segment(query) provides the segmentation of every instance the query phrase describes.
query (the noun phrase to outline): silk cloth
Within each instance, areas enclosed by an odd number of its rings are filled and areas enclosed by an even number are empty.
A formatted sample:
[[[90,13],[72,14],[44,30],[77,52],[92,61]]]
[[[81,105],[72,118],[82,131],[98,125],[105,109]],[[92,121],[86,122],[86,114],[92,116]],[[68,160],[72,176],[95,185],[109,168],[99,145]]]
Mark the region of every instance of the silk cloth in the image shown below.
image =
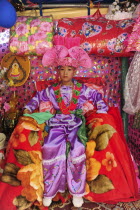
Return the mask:
[[[106,148],[100,151],[97,150],[90,147],[89,152],[93,151],[90,158],[86,157],[87,176],[86,179],[89,185],[89,190],[85,189],[85,194],[84,199],[92,202],[105,203],[129,202],[140,199],[138,192],[138,187],[136,181],[136,175],[133,164],[123,132],[122,122],[119,110],[115,107],[109,109],[108,114],[90,114],[90,119],[94,121],[98,119],[102,120],[102,126],[109,125],[113,127],[116,131],[109,140]],[[42,138],[42,130],[36,131],[27,128],[23,128],[20,121],[15,128],[8,142],[5,163],[4,172],[1,178],[0,185],[0,207],[4,210],[12,210],[33,208],[43,210],[48,210],[48,208],[42,206],[43,190],[44,188],[42,172],[42,157],[41,152]],[[65,202],[70,199],[70,195],[66,189],[65,193],[58,193],[53,200],[60,202],[60,207],[62,206],[61,202]],[[100,177],[105,177],[108,179],[109,183],[103,180],[100,180],[99,187],[100,193],[94,191],[93,184],[98,181]],[[87,177],[93,175],[92,181],[88,181]],[[113,162],[116,161],[117,167],[113,167]],[[107,188],[111,185],[115,186],[112,189]],[[99,163],[102,167],[97,171]],[[103,135],[103,142],[105,142],[105,135]],[[94,163],[94,165],[89,165],[90,161]],[[105,161],[107,166],[101,164]],[[102,127],[97,125],[96,129]],[[59,141],[58,145],[62,145]]]
[[[86,159],[85,152],[85,147],[80,141],[77,135],[78,128],[82,124],[82,120],[74,114],[67,115],[63,114],[57,114],[53,117],[47,122],[50,128],[49,135],[45,139],[44,144],[42,148],[43,161],[44,179],[44,187],[45,185],[44,194],[45,197],[53,198],[57,192],[64,192],[66,188],[66,183],[68,184],[68,188],[71,194],[78,196],[83,196],[85,192],[86,177],[85,160]],[[82,109],[82,105],[87,101],[92,101],[97,108],[97,112],[104,113],[109,109],[102,99],[102,95],[96,90],[86,87],[83,83],[76,109]],[[42,91],[37,93],[25,107],[31,111],[32,111],[39,107],[40,101],[51,101],[55,110],[58,111],[60,110],[52,87],[48,87],[48,88]],[[72,86],[61,86],[61,94],[64,101],[67,106],[69,105],[72,97]],[[67,140],[70,144],[70,152],[66,161],[66,144]],[[74,85],[76,82],[74,80]]]
[[[28,114],[24,114],[24,116],[27,116],[33,118],[37,121],[38,124],[42,124],[43,123],[47,121],[45,120],[49,120],[51,117],[55,116],[50,113],[51,112],[45,111],[47,112],[34,113]]]

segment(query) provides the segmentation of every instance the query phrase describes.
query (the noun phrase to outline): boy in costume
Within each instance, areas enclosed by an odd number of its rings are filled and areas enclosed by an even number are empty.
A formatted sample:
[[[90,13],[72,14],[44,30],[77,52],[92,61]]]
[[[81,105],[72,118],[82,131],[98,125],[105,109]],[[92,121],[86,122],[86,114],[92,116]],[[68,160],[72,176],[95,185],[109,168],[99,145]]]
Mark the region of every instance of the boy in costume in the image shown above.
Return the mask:
[[[91,61],[89,56],[82,48],[75,46],[69,49],[61,45],[57,45],[46,52],[43,58],[42,62],[44,66],[53,66],[57,67],[60,80],[61,81],[37,93],[25,107],[24,113],[31,113],[40,106],[41,100],[45,102],[50,101],[56,111],[55,115],[46,122],[50,128],[48,136],[44,140],[44,144],[42,148],[44,181],[44,192],[43,205],[48,206],[50,205],[54,196],[59,192],[64,192],[68,186],[69,193],[73,196],[72,200],[74,207],[81,207],[83,203],[83,197],[85,192],[86,176],[86,171],[85,162],[86,158],[85,151],[85,147],[87,139],[86,137],[84,117],[82,114],[82,107],[86,101],[91,101],[97,109],[97,113],[107,113],[108,107],[103,101],[101,93],[82,84],[73,79],[75,72],[75,70],[79,65],[90,69],[91,65]],[[69,145],[69,151],[67,151]]]

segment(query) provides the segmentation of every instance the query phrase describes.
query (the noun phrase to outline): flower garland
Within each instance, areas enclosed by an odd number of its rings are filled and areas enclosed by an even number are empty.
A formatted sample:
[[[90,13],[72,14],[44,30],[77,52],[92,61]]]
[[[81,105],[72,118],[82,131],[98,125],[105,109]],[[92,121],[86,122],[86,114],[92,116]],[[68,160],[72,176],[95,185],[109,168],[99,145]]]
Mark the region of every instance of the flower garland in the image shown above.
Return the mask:
[[[75,110],[77,105],[78,99],[80,95],[81,87],[82,89],[82,84],[77,82],[74,85],[74,87],[71,101],[69,105],[70,106],[66,106],[66,104],[65,104],[63,99],[61,95],[60,88],[60,84],[58,83],[53,84],[53,88],[56,98],[57,101],[60,109],[61,113],[66,114],[70,114],[71,112],[71,111]]]

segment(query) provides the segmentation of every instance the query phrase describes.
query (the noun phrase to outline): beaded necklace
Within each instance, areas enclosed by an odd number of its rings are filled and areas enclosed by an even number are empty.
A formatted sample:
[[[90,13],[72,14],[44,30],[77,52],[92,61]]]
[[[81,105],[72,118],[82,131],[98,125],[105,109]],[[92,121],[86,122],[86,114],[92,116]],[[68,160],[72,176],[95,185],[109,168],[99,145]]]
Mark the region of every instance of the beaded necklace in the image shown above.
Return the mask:
[[[72,96],[69,106],[66,106],[66,105],[61,95],[60,88],[61,87],[59,83],[56,83],[52,85],[56,98],[57,101],[61,112],[64,114],[70,114],[71,112],[71,111],[75,110],[77,105],[78,99],[80,95],[81,87],[82,89],[82,84],[77,82],[74,84]]]

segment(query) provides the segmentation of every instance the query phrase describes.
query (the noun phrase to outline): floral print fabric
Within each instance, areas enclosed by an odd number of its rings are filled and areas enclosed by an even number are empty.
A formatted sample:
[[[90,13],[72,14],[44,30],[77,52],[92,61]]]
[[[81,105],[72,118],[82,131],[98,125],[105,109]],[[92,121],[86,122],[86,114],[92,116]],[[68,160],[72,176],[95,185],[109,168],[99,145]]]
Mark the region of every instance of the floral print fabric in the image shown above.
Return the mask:
[[[85,199],[94,202],[114,203],[119,202],[137,200],[138,196],[136,181],[136,177],[129,152],[124,138],[121,119],[118,108],[110,108],[108,114],[96,114],[94,110],[89,112],[85,115],[88,132],[87,134],[88,140],[86,147],[86,172],[87,170],[85,193]],[[48,135],[48,132],[44,131],[44,125],[39,125],[29,118],[24,116],[25,117],[21,117],[8,142],[5,163],[4,172],[1,177],[0,188],[0,199],[1,209],[12,210],[20,209],[24,210],[29,209],[47,210],[48,208],[42,205],[43,190],[44,190],[42,167],[42,153],[41,149],[44,137]],[[65,193],[57,193],[53,200],[58,201],[66,202],[71,196],[66,189]],[[55,178],[54,174],[51,178]],[[40,127],[40,129],[35,129]]]
[[[52,42],[53,36],[53,20],[52,16],[40,17],[27,17],[21,16],[23,17],[18,17],[15,25],[11,28],[10,35],[10,51],[19,55],[35,55],[40,56],[44,54],[46,50],[47,49],[52,47],[53,46]]]

